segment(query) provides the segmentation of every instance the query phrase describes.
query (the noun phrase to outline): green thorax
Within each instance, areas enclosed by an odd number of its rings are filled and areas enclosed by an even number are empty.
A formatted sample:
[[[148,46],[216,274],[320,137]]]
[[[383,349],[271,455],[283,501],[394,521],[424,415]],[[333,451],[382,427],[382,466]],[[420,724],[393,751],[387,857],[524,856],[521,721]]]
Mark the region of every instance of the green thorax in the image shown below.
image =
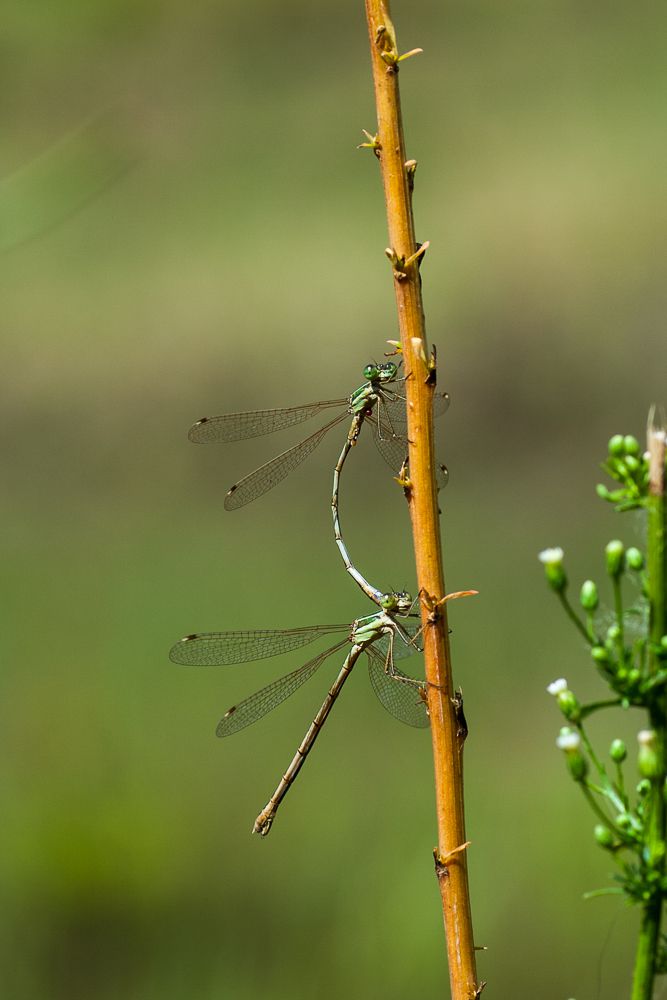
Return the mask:
[[[352,393],[349,399],[349,409],[352,414],[357,414],[373,408],[378,399],[382,385],[397,380],[398,366],[391,362],[378,364],[368,364],[364,370],[364,377],[368,380]]]

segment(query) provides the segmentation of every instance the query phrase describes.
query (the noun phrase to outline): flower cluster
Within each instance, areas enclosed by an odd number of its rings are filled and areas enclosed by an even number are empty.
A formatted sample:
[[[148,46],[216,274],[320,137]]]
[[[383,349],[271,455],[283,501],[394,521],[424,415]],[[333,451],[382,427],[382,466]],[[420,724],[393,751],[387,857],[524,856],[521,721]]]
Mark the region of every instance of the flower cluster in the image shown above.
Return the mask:
[[[628,510],[643,506],[648,486],[649,471],[648,454],[642,454],[638,441],[631,435],[619,435],[612,436],[608,445],[608,456],[601,466],[613,481],[619,483],[620,488],[609,490],[604,484],[599,484],[596,489],[599,497],[615,504],[618,511]]]
[[[567,595],[568,580],[564,567],[564,554],[561,548],[546,549],[538,556],[544,565],[547,582],[558,595],[568,615],[585,638],[594,664],[624,706],[650,707],[667,684],[667,636],[663,637],[658,645],[650,644],[648,633],[647,585],[644,554],[635,546],[626,548],[620,540],[611,540],[605,548],[605,565],[610,580],[614,603],[611,624],[605,624],[610,612],[600,609],[598,585],[592,580],[586,580],[581,586],[578,603],[583,613],[583,619],[571,604]],[[624,604],[623,583],[628,583],[634,592],[634,600],[627,608]],[[653,666],[649,669],[649,652],[663,665],[656,671]]]
[[[609,689],[609,698],[582,704],[563,677],[547,686],[567,724],[561,728],[556,743],[564,754],[568,771],[581,789],[598,819],[593,833],[599,846],[614,855],[620,869],[617,880],[628,900],[644,905],[667,896],[665,869],[664,801],[667,748],[667,727],[662,721],[667,713],[667,636],[660,637],[651,624],[652,593],[645,554],[636,546],[627,547],[617,538],[608,543],[603,552],[611,609],[601,608],[598,584],[590,579],[583,582],[576,601],[570,601],[562,548],[548,548],[539,555],[549,587],[554,591],[569,618],[586,642],[593,664]],[[621,488],[611,490],[599,485],[596,493],[622,511],[649,505],[649,462],[634,437],[618,435],[611,438],[603,467]],[[628,778],[624,773],[628,752],[622,739],[612,740],[606,762],[597,755],[586,731],[586,719],[599,710],[613,707],[645,709],[649,723],[637,733],[637,751],[631,764],[634,775]]]

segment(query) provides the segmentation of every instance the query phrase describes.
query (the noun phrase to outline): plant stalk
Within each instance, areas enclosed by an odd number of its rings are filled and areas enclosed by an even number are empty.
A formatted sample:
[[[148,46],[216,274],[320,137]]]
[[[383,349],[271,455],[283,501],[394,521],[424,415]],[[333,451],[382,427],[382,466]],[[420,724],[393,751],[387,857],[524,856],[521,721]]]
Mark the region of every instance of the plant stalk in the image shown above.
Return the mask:
[[[442,561],[433,438],[432,401],[435,379],[435,355],[428,356],[417,251],[411,201],[412,173],[407,169],[398,83],[398,52],[387,0],[365,0],[379,131],[373,148],[380,161],[386,205],[392,267],[405,372],[409,449],[409,481],[405,487],[411,517],[418,585],[421,598],[426,679],[434,761],[438,846],[434,853],[446,934],[452,1000],[472,1000],[480,995],[484,984],[477,981],[467,870],[463,791],[463,746],[466,730],[461,697],[454,694]]]
[[[650,610],[648,675],[657,673],[661,666],[658,654],[661,639],[667,632],[667,567],[665,481],[665,427],[656,425],[652,413],[648,428],[648,444],[650,472],[647,531],[647,573]],[[665,841],[667,829],[667,818],[664,792],[667,769],[667,698],[661,693],[652,704],[650,711],[650,727],[656,732],[656,749],[660,763],[660,775],[652,784],[650,817],[646,845],[646,863],[658,883],[665,874]],[[656,972],[656,961],[659,949],[662,908],[662,894],[658,888],[643,907],[633,978],[632,1000],[651,1000]]]

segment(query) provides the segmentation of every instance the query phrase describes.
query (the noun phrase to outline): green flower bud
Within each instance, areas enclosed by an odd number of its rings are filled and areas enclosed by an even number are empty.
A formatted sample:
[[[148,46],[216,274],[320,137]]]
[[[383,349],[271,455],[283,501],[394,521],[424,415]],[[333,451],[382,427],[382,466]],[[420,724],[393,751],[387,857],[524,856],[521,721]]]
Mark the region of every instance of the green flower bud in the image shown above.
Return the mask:
[[[641,467],[641,464],[638,458],[637,458],[632,455],[627,455],[625,459],[625,465],[629,473],[634,477]]]
[[[627,567],[635,571],[639,571],[643,569],[644,565],[644,557],[641,551],[635,547],[629,547],[625,553],[625,560]]]
[[[557,592],[563,592],[567,585],[567,578],[563,566],[563,560],[564,554],[562,549],[558,547],[544,550],[538,555],[545,568],[545,574],[550,586]]]
[[[609,828],[601,824],[597,824],[594,829],[594,834],[596,842],[602,847],[606,849],[612,849],[615,845],[615,838]]]
[[[558,748],[564,751],[568,768],[575,781],[579,782],[583,781],[586,775],[588,767],[586,760],[581,750],[581,738],[578,733],[563,726],[561,730],[556,742]]]
[[[557,703],[563,714],[568,721],[575,722],[579,721],[581,714],[581,706],[573,692],[567,687],[567,681],[563,678],[559,678],[547,687],[548,692],[556,697]],[[566,732],[570,731],[566,727]]]
[[[612,741],[609,752],[611,758],[615,763],[620,764],[626,759],[627,753],[627,749],[623,740],[617,738]]]
[[[637,736],[639,745],[638,760],[638,769],[640,774],[645,778],[655,779],[660,776],[660,762],[657,750],[657,733],[653,730],[641,730]]]
[[[620,627],[616,623],[610,625],[606,633],[606,638],[609,644],[613,646],[613,644],[617,642],[620,637],[621,633]]]
[[[617,457],[625,453],[624,436],[619,434],[613,436],[608,443],[608,454],[614,457]]]
[[[601,484],[597,484],[595,488],[597,495],[602,499],[609,499],[610,493],[608,489],[605,485]]]
[[[616,824],[619,829],[623,831],[629,831],[632,827],[632,820],[630,816],[626,813],[622,813],[617,816],[616,820]]]
[[[608,543],[605,549],[607,568],[609,575],[615,578],[619,576],[623,569],[624,551],[624,547],[622,542],[618,540],[613,540]]]
[[[569,689],[558,694],[556,699],[559,707],[567,720],[573,722],[579,721],[581,714],[581,706],[573,692]]]
[[[593,580],[586,580],[582,586],[580,594],[580,602],[584,610],[591,612],[597,608],[599,603],[597,587]]]
[[[643,779],[637,784],[636,788],[636,792],[639,798],[643,798],[647,797],[651,790],[651,782],[647,779]]]
[[[660,645],[663,649],[667,650],[667,635],[665,635],[661,637],[660,641]]]
[[[609,654],[605,647],[597,645],[599,646],[593,646],[591,650],[591,655],[595,662],[601,665],[606,665],[609,661]]]
[[[637,456],[640,454],[640,445],[634,436],[630,435],[626,435],[623,440],[624,451],[626,455]]]

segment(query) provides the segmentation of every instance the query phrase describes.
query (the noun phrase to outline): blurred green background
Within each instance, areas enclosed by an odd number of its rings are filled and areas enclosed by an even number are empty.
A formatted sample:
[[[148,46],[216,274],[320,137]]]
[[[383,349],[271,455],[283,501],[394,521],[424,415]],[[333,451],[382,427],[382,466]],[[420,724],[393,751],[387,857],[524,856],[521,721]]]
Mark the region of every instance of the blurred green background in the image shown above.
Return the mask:
[[[0,224],[3,517],[2,821],[0,825],[1,973],[5,995],[28,1000],[339,997],[436,998],[448,995],[439,900],[430,858],[435,836],[429,736],[397,725],[374,700],[363,666],[354,675],[267,841],[250,836],[251,823],[281,774],[329,684],[321,675],[266,721],[221,744],[213,732],[229,704],[299,663],[299,654],[236,668],[186,669],[166,659],[171,642],[190,631],[347,621],[370,611],[340,565],[330,531],[330,472],[340,442],[329,441],[273,495],[235,513],[221,508],[228,485],[295,439],[296,434],[223,448],[190,446],[185,431],[201,414],[292,404],[347,394],[396,330],[381,187],[374,157],[354,148],[375,120],[362,4],[222,0],[186,5],[164,0],[8,1],[3,14]],[[636,918],[613,897],[584,902],[581,893],[607,883],[611,864],[592,843],[593,819],[568,779],[553,740],[561,721],[544,687],[563,674],[582,697],[602,692],[580,643],[543,585],[537,550],[563,543],[573,584],[603,573],[602,546],[615,534],[637,543],[642,522],[605,510],[592,491],[610,434],[642,434],[649,403],[664,397],[665,132],[659,123],[665,98],[664,9],[653,4],[436,2],[393,3],[401,49],[425,47],[400,73],[409,153],[417,159],[417,237],[432,244],[422,271],[429,332],[452,403],[441,429],[441,453],[451,470],[443,518],[448,588],[477,587],[481,596],[452,607],[453,649],[470,728],[466,759],[470,870],[481,979],[489,979],[487,996],[554,1000],[626,997]],[[341,514],[352,556],[378,586],[415,588],[406,511],[368,441],[361,442],[346,474]],[[631,717],[597,728],[600,739],[639,728]]]

